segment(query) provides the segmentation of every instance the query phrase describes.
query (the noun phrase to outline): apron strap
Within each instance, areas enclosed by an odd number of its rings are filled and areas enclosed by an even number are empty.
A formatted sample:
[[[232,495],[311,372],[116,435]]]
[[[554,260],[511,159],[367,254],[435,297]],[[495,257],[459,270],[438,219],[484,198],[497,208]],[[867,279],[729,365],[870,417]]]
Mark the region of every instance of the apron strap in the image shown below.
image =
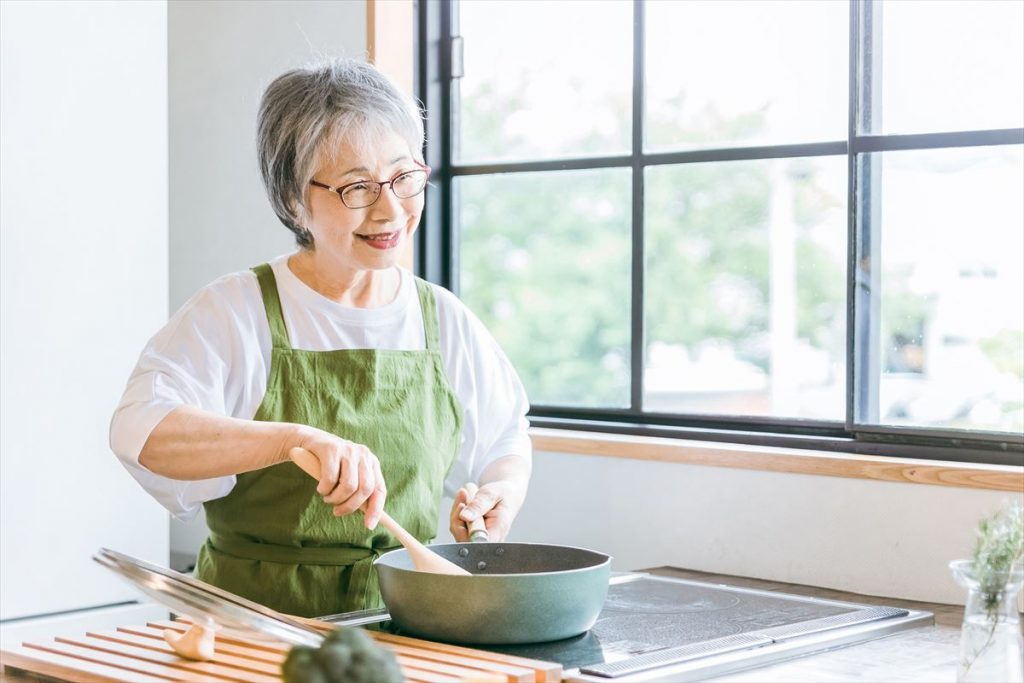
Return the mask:
[[[272,348],[287,349],[291,348],[290,340],[284,320],[279,295],[273,270],[269,264],[265,263],[251,268],[257,277],[271,333],[272,343]]]
[[[426,351],[439,351],[439,324],[435,298],[429,283],[416,276],[415,280],[423,318],[426,347]]]

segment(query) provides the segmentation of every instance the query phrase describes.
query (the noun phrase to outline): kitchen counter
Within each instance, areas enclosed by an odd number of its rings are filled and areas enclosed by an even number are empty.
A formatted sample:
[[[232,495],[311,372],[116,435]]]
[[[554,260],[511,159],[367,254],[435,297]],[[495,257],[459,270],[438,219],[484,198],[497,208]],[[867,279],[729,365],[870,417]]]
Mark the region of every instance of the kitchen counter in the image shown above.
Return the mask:
[[[883,638],[711,680],[743,682],[808,681],[883,681],[888,682],[917,681],[955,681],[957,655],[962,607],[869,596],[801,585],[701,572],[668,567],[644,570],[662,576],[788,593],[819,598],[898,607],[932,612],[935,616],[935,626],[913,629]],[[30,674],[13,670],[0,670],[0,683],[21,683],[44,680]]]

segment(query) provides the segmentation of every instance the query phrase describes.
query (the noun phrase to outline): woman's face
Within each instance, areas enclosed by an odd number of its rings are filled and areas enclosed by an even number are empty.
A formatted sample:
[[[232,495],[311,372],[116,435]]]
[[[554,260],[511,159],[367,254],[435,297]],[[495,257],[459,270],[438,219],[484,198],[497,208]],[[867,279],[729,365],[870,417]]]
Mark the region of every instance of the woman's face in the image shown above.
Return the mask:
[[[365,208],[351,209],[344,205],[338,193],[314,186],[309,187],[306,228],[312,233],[316,255],[344,269],[355,270],[376,270],[395,266],[417,226],[423,209],[424,193],[405,199],[398,199],[388,184],[373,204]],[[333,187],[364,181],[388,181],[403,172],[420,168],[411,155],[408,143],[399,135],[390,133],[381,137],[362,156],[344,142],[333,159],[324,160],[312,179]]]

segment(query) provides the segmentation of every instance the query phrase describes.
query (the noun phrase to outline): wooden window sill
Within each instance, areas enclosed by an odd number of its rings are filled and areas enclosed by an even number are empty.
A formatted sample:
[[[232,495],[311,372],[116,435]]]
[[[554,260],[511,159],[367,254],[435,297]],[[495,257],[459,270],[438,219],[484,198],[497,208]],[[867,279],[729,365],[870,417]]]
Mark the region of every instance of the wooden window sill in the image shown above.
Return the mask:
[[[535,451],[544,451],[744,469],[878,480],[882,481],[936,485],[1015,492],[1024,492],[1024,467],[884,457],[797,449],[697,441],[532,427],[530,433]]]

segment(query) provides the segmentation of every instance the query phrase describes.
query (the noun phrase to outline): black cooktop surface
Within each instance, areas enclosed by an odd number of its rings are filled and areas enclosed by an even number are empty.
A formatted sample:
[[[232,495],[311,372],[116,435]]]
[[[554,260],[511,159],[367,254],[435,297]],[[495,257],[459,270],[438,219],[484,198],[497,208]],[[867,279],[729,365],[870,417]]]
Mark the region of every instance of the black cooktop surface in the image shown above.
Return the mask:
[[[635,574],[613,578],[604,607],[592,629],[579,636],[559,641],[521,645],[474,645],[470,647],[560,663],[567,670],[601,663],[622,661],[639,655],[734,635],[856,612],[865,606],[821,601],[817,599],[646,575]],[[369,627],[401,634],[393,622],[383,622]]]

